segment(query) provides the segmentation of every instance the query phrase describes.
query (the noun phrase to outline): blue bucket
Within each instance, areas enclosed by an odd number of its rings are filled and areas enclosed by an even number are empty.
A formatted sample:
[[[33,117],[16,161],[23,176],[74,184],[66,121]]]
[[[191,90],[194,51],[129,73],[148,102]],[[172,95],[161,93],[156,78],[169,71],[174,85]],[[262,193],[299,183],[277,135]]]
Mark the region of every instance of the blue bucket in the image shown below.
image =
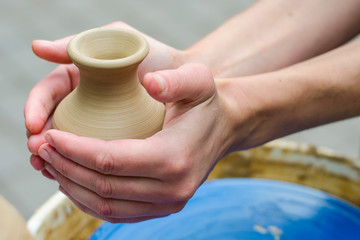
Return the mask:
[[[71,201],[59,192],[44,203],[28,221],[28,229],[38,240],[105,239],[207,239],[269,239],[274,240],[319,239],[360,240],[359,225],[360,189],[360,159],[353,159],[326,148],[283,140],[277,140],[257,148],[245,151],[235,152],[227,156],[218,163],[210,174],[207,182],[200,188],[182,211],[169,217],[133,224],[109,224],[84,213],[73,205]],[[217,180],[221,178],[231,178],[224,180]]]
[[[118,224],[104,223],[91,235],[90,240],[132,239],[133,240],[155,239],[163,240],[198,239],[215,240],[224,239],[289,240],[317,240],[322,239],[333,240],[360,239],[360,210],[345,201],[324,192],[311,188],[296,184],[272,180],[230,178],[214,180],[207,182],[200,187],[194,196],[182,211],[164,218],[155,219],[133,224]]]

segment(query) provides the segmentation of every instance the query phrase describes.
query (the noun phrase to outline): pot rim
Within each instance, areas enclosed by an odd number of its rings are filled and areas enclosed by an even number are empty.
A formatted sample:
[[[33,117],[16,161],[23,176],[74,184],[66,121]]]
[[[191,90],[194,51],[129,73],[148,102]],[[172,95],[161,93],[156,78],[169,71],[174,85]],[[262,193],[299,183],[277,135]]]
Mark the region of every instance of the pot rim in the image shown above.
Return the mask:
[[[84,31],[76,35],[69,43],[67,47],[67,52],[74,64],[78,66],[107,69],[112,68],[120,68],[136,64],[141,62],[145,58],[149,51],[149,45],[144,37],[140,34],[132,30],[116,27],[101,27]],[[133,39],[138,43],[138,49],[134,53],[128,56],[122,58],[110,59],[101,59],[90,57],[82,53],[79,48],[78,43],[86,38],[90,38],[97,35],[100,36],[104,36],[102,35],[111,33],[115,35],[115,33],[118,37],[120,33],[124,38]]]

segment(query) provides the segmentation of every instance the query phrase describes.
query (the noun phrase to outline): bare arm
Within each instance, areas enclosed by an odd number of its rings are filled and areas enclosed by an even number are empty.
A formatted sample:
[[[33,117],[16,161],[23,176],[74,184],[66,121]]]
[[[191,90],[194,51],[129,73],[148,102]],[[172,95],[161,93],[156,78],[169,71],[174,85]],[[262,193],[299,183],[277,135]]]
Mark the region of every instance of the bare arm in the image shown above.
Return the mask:
[[[343,1],[333,0],[273,0],[269,1],[263,0],[258,2],[248,9],[232,18],[206,37],[189,48],[187,52],[190,60],[202,62],[209,66],[216,77],[231,77],[254,74],[276,70],[310,58],[337,47],[350,39],[360,32],[360,0],[347,0]]]
[[[233,104],[234,121],[239,132],[243,132],[241,125],[246,117],[243,112],[244,99],[248,100],[248,104],[253,111],[247,112],[255,124],[249,130],[248,136],[239,140],[234,140],[236,148],[242,149],[255,146],[276,138],[316,126],[360,115],[360,40],[356,40],[317,57],[281,70],[249,77],[228,79],[219,81],[218,85],[223,95],[230,98],[229,102]]]
[[[126,139],[108,142],[78,136],[44,127],[45,122],[61,97],[65,96],[78,81],[78,71],[71,65],[62,65],[37,85],[30,94],[25,110],[26,126],[31,134],[28,144],[33,153],[32,166],[59,182],[61,190],[82,210],[97,217],[113,222],[134,222],[164,216],[181,210],[219,159],[227,153],[237,149],[247,149],[288,134],[325,123],[355,116],[360,114],[360,41],[356,41],[313,59],[291,66],[289,66],[339,46],[354,36],[359,30],[359,0],[340,1],[334,0],[305,0],[301,1],[271,0],[260,2],[248,10],[232,19],[217,30],[184,52],[153,42],[153,48],[140,70],[143,85],[154,98],[167,104],[167,115],[163,130],[148,139],[142,140]],[[65,41],[58,43],[36,42],[33,50],[44,59],[66,63]],[[197,64],[187,64],[177,67],[189,61],[204,62],[210,68]],[[217,80],[215,85],[211,71],[217,77],[236,77]],[[269,72],[252,76],[238,77],[263,72]],[[162,70],[171,68],[175,70]]]

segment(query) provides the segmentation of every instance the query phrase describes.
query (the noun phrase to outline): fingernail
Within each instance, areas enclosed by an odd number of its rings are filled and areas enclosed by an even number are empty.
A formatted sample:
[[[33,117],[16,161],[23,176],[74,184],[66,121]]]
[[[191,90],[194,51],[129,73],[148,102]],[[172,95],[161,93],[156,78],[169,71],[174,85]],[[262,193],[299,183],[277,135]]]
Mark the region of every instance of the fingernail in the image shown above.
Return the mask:
[[[57,174],[56,171],[51,165],[47,164],[46,163],[45,168],[54,178],[55,178]]]
[[[162,93],[166,92],[167,88],[166,80],[159,74],[153,74],[154,79],[155,79],[160,91],[160,93]]]
[[[45,136],[45,140],[52,146],[53,146],[53,142],[51,137],[49,133],[46,133]]]
[[[51,163],[52,163],[52,160],[50,155],[48,151],[49,150],[47,150],[44,148],[40,148],[39,153],[40,157],[46,161],[46,162]]]

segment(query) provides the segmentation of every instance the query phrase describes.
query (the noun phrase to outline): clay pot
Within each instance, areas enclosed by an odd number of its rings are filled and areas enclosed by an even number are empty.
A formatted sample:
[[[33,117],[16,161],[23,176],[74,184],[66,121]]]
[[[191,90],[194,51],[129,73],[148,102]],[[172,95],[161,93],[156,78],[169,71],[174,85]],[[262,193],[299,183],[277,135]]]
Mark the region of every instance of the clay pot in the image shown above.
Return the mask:
[[[165,106],[149,96],[138,80],[137,71],[138,66],[148,53],[149,47],[145,39],[139,34],[129,30],[117,28],[97,28],[80,33],[71,40],[67,49],[69,56],[80,71],[80,82],[76,89],[69,94],[57,107],[53,119],[53,127],[57,129],[83,136],[109,140],[125,138],[146,138],[161,130],[165,113]]]

